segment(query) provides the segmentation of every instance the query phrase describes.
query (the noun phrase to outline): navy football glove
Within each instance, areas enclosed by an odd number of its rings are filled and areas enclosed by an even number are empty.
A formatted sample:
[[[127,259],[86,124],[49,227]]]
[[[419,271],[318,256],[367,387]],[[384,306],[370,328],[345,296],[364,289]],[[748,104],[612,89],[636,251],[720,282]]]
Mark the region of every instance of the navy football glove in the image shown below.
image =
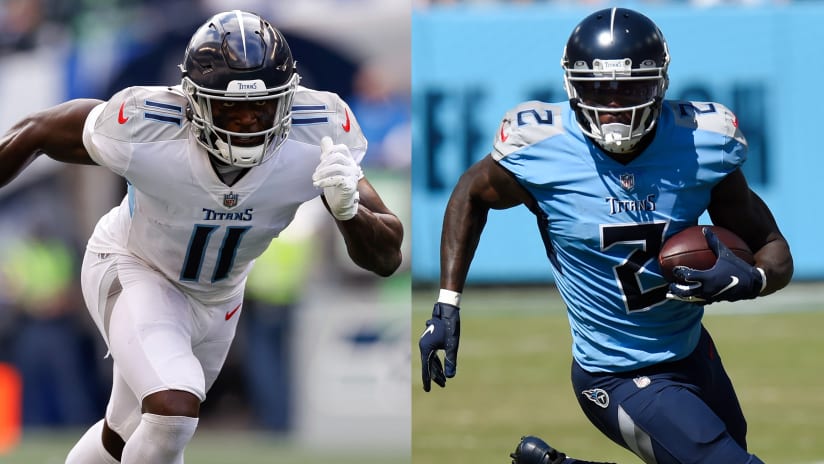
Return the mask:
[[[691,302],[704,303],[710,303],[718,301],[735,301],[745,299],[752,299],[758,296],[763,289],[765,283],[763,273],[737,256],[708,228],[703,228],[704,235],[710,248],[718,258],[713,267],[707,270],[698,270],[682,266],[677,266],[672,270],[677,282],[670,284],[667,298]]]
[[[444,303],[435,303],[431,319],[427,320],[425,329],[419,340],[419,346],[421,354],[423,387],[426,392],[430,391],[432,380],[440,386],[445,387],[447,377],[452,378],[456,375],[457,360],[460,332],[460,324],[459,307]],[[443,349],[445,352],[443,365],[437,354],[437,351]]]

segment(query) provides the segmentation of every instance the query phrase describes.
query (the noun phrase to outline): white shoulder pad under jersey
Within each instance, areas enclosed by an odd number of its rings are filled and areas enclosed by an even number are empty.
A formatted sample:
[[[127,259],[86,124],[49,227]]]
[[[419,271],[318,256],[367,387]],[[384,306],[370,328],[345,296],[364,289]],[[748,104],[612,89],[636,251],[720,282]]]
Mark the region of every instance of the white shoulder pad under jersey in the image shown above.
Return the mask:
[[[90,114],[85,123],[83,138],[85,147],[95,162],[110,169],[121,176],[125,175],[131,161],[133,144],[156,143],[184,140],[189,136],[188,122],[185,116],[187,100],[178,87],[131,87],[118,92],[108,101],[97,106]]]
[[[514,152],[551,137],[562,134],[565,130],[561,116],[563,107],[558,104],[549,103],[538,101],[528,101],[520,104],[506,113],[496,133],[494,140],[494,148],[492,155],[494,159],[499,160]]]
[[[670,107],[674,117],[674,123],[678,126],[687,127],[702,131],[717,133],[732,138],[745,145],[748,143],[740,130],[737,117],[731,110],[722,104],[714,102],[702,102],[678,100],[666,100],[665,104]]]
[[[292,121],[289,139],[303,143],[320,146],[320,140],[325,136],[330,136],[335,144],[345,144],[356,161],[360,163],[365,155],[367,148],[367,141],[356,119],[347,103],[335,93],[310,89],[299,86],[294,97],[292,109]]]

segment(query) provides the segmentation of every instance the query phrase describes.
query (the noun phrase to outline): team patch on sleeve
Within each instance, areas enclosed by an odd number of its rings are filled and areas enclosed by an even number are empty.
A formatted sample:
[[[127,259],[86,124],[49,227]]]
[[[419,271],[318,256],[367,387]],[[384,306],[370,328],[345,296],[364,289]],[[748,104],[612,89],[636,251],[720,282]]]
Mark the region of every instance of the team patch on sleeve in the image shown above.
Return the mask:
[[[521,104],[506,113],[497,129],[494,140],[494,149],[492,153],[493,158],[499,160],[514,152],[556,135],[562,134],[564,129],[561,114],[562,109],[559,105],[536,101],[529,101]]]
[[[728,107],[716,102],[674,101],[669,102],[675,117],[675,121],[677,125],[693,128],[699,130],[717,133],[734,139],[744,145],[748,144],[740,128],[737,116]]]

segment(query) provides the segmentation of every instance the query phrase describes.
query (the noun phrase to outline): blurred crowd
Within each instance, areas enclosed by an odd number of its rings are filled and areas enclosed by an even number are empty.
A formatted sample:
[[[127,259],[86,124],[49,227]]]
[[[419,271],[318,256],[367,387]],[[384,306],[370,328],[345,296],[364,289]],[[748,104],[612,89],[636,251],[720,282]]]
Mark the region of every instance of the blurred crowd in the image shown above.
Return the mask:
[[[213,13],[237,7],[265,16],[286,34],[305,86],[339,93],[352,107],[370,143],[364,169],[378,179],[387,179],[385,198],[395,198],[395,211],[408,209],[408,172],[410,160],[408,6],[402,1],[339,0],[303,2],[188,0],[0,0],[0,135],[26,114],[74,97],[107,99],[129,85],[174,85],[180,82],[178,65],[192,32]],[[79,270],[85,243],[99,217],[119,202],[125,191],[124,181],[100,167],[65,166],[42,157],[0,192],[0,363],[14,366],[23,380],[23,422],[25,426],[84,426],[101,417],[108,397],[111,363],[105,360],[106,350],[86,311],[79,289]],[[295,225],[264,254],[249,282],[248,299],[237,343],[215,388],[215,398],[203,407],[206,422],[224,404],[231,404],[232,413],[245,412],[248,425],[284,432],[290,428],[290,327],[308,286],[344,277],[347,285],[379,286],[379,282],[335,258],[321,268],[310,264],[321,240],[332,256],[343,256],[333,238],[330,219],[321,206],[302,208]],[[294,271],[272,282],[266,269],[287,266]],[[344,5],[334,23],[328,21],[328,10]],[[221,402],[221,392],[240,392],[244,394]]]

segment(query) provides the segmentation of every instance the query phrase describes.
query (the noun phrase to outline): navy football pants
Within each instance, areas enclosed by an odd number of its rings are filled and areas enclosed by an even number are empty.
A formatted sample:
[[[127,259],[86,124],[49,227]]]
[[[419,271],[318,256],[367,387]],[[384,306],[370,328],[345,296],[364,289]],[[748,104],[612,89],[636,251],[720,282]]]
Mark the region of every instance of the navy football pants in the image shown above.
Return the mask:
[[[636,371],[616,374],[585,372],[574,360],[572,367],[572,383],[582,409],[593,424],[613,441],[632,451],[648,464],[677,464],[692,463],[747,464],[764,463],[746,452],[746,422],[731,382],[724,369],[709,333],[704,328],[698,345],[691,355],[679,361],[663,363]]]

